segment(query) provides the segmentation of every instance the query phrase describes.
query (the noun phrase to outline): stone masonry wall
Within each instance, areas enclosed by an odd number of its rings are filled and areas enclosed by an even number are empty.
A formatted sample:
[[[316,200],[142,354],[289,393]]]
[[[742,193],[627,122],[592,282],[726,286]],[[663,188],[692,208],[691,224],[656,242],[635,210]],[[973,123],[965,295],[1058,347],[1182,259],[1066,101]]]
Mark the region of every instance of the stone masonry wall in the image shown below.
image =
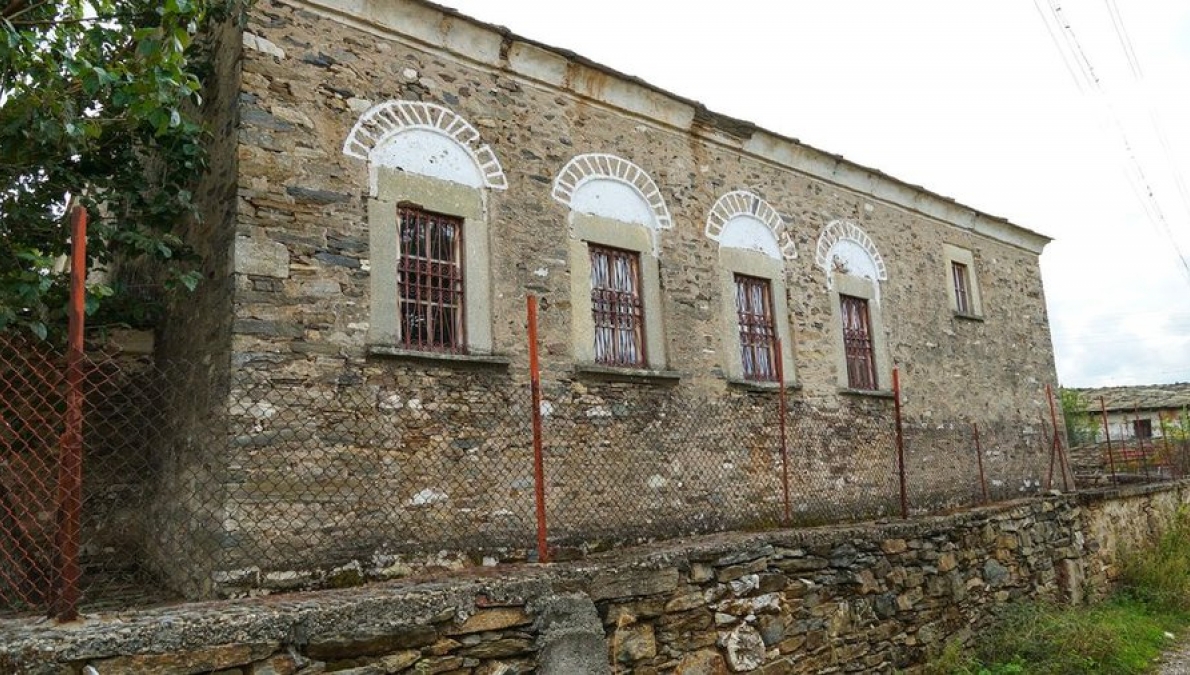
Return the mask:
[[[887,513],[892,400],[840,391],[835,356],[839,349],[826,273],[814,264],[817,235],[830,223],[846,219],[865,229],[887,265],[888,280],[880,284],[884,341],[903,374],[905,412],[911,423],[943,427],[969,423],[1037,432],[1045,383],[1055,379],[1037,255],[1028,247],[984,234],[998,227],[1036,243],[1040,238],[871,171],[730,119],[586,63],[417,2],[362,3],[357,17],[332,3],[263,0],[251,6],[239,53],[227,60],[229,83],[239,72],[234,151],[217,146],[236,192],[234,224],[212,236],[218,244],[234,230],[232,265],[230,311],[230,448],[215,435],[207,446],[188,455],[202,471],[195,499],[211,506],[200,518],[165,517],[213,548],[220,573],[250,571],[273,540],[316,529],[326,533],[300,565],[329,567],[369,556],[369,550],[329,551],[337,523],[357,525],[376,535],[370,554],[384,558],[408,538],[402,520],[378,518],[434,499],[433,522],[471,548],[526,512],[524,418],[472,416],[470,423],[488,432],[480,442],[423,424],[402,427],[399,442],[378,444],[343,428],[505,403],[508,410],[528,404],[525,295],[541,297],[542,380],[560,430],[599,417],[604,436],[555,436],[552,442],[593,454],[559,453],[551,460],[573,491],[597,476],[624,474],[621,484],[633,495],[656,495],[667,486],[681,485],[681,494],[661,495],[638,537],[706,530],[686,524],[700,512],[722,513],[725,526],[747,525],[750,505],[771,500],[774,446],[754,447],[746,438],[772,438],[774,397],[744,392],[726,381],[718,248],[702,231],[712,204],[731,189],[752,189],[778,210],[799,253],[783,267],[793,358],[798,387],[789,398],[823,429],[880,428],[869,435],[852,431],[844,448],[825,431],[793,440],[802,451],[800,503],[814,504],[814,494],[855,501],[857,514]],[[508,189],[483,191],[489,232],[492,358],[483,364],[377,356],[367,343],[374,305],[368,205],[371,180],[367,163],[343,154],[343,143],[364,110],[389,99],[441,104],[473,124],[503,166]],[[657,237],[666,371],[679,377],[617,381],[579,369],[573,356],[572,272],[569,268],[569,209],[550,197],[550,183],[569,159],[585,152],[616,154],[640,166],[657,182],[675,225]],[[733,400],[752,409],[730,418],[699,417],[708,439],[737,417],[760,420],[755,433],[691,447],[646,448],[632,442],[634,426],[608,411],[684,406],[693,418],[707,398]],[[914,447],[916,509],[933,510],[971,501],[973,473],[950,449]],[[943,244],[971,250],[984,308],[982,320],[958,318],[949,309]],[[1037,491],[1048,459],[1031,444],[992,453],[1006,494]],[[382,503],[352,478],[337,482],[320,477],[360,476],[359,459],[398,471]],[[549,56],[566,62],[560,82],[532,74],[512,61]],[[603,539],[581,519],[558,516],[553,525],[576,541]],[[443,489],[435,472],[473,477],[462,495]],[[773,156],[808,157],[817,170],[794,170]],[[689,497],[723,491],[723,485],[737,486],[725,503]],[[502,49],[478,59],[474,50],[494,37]],[[434,470],[413,471],[423,457],[445,463]],[[879,485],[879,507],[859,503]],[[424,39],[434,25],[441,30],[441,43]],[[693,469],[729,465],[734,474]],[[626,507],[627,529],[641,521]],[[683,462],[664,453],[687,453]]]
[[[434,50],[418,49],[394,34],[374,34],[280,1],[255,4],[247,30],[257,46],[264,37],[271,49],[245,49],[239,153],[239,251],[234,352],[246,370],[268,368],[273,377],[325,378],[341,370],[399,374],[411,366],[364,357],[369,305],[366,200],[369,188],[367,163],[344,155],[341,148],[359,114],[375,103],[391,99],[436,102],[472,121],[504,165],[510,187],[486,194],[492,222],[495,352],[512,359],[508,379],[525,378],[524,294],[532,292],[543,298],[541,333],[544,379],[564,385],[577,378],[569,351],[569,274],[566,268],[567,210],[550,198],[548,186],[563,164],[578,152],[608,152],[626,157],[650,172],[664,193],[676,226],[660,238],[669,367],[705,391],[722,392],[720,329],[711,310],[721,300],[710,276],[717,268],[715,244],[702,233],[708,211],[723,192],[742,186],[758,187],[792,227],[800,255],[786,264],[797,373],[805,400],[825,409],[849,408],[850,400],[837,392],[826,278],[814,263],[815,237],[828,222],[846,217],[862,225],[884,255],[890,279],[880,287],[893,358],[904,370],[906,412],[911,418],[1033,421],[1044,408],[1043,385],[1054,376],[1036,254],[767,163],[743,152],[714,128],[673,129],[503,71]],[[986,320],[964,322],[947,310],[947,280],[941,261],[944,241],[975,252]],[[257,264],[264,249],[277,263]],[[447,363],[426,370],[442,373]]]
[[[1041,498],[916,521],[742,535],[719,535],[594,557],[581,563],[512,567],[353,589],[154,609],[132,614],[87,617],[71,627],[19,620],[0,624],[0,672],[57,673],[91,664],[103,674],[160,672],[254,675],[328,672],[484,675],[524,673],[766,673],[911,672],[951,640],[969,641],[1002,604],[1027,598],[1079,602],[1108,590],[1119,553],[1156,540],[1190,498],[1190,487],[1181,483],[1154,488]]]
[[[154,450],[155,484],[151,492],[149,537],[141,544],[150,564],[178,589],[194,595],[204,592],[200,580],[207,579],[218,558],[222,503],[227,394],[230,374],[233,283],[232,278],[236,188],[241,54],[241,28],[234,15],[200,41],[203,58],[210,58],[210,74],[203,83],[201,112],[211,136],[207,169],[199,179],[194,195],[200,218],[185,224],[185,239],[203,258],[203,278],[194,293],[177,296],[165,322],[158,329],[155,362],[171,386],[163,390],[169,395],[152,401],[167,421],[153,435],[165,436]],[[191,560],[190,574],[176,575],[178,559]]]

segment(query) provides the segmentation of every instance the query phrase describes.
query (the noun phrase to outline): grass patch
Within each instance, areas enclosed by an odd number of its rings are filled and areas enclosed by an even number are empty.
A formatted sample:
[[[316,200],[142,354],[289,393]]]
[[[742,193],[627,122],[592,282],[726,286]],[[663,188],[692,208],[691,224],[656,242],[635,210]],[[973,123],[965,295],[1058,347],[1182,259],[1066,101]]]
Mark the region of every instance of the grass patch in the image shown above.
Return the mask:
[[[1007,608],[990,630],[984,632],[971,650],[963,650],[957,644],[948,646],[925,670],[934,675],[1060,675],[1086,673],[1121,675],[1147,672],[1155,660],[1174,643],[1169,636],[1181,634],[1190,624],[1190,514],[1180,512],[1171,528],[1154,547],[1133,553],[1122,560],[1122,572],[1117,592],[1106,601],[1089,607],[1068,607],[1037,603],[1023,603]]]

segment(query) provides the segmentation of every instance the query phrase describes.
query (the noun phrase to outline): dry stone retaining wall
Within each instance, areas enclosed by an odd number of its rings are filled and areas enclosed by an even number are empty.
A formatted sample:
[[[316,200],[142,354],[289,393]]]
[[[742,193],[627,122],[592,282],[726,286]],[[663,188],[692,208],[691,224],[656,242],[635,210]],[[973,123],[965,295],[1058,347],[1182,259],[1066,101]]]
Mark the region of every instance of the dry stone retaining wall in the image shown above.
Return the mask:
[[[67,673],[91,664],[101,675],[162,672],[248,675],[305,673],[507,675],[514,673],[802,673],[910,671],[950,640],[968,640],[1000,606],[1015,600],[1044,598],[1078,602],[1108,590],[1120,549],[1154,541],[1190,499],[1190,486],[1181,483],[1157,488],[1043,498],[915,521],[746,535],[722,535],[599,556],[575,563],[452,573],[418,582],[163,608],[120,615],[86,617],[74,626],[12,621],[0,625],[0,672]]]

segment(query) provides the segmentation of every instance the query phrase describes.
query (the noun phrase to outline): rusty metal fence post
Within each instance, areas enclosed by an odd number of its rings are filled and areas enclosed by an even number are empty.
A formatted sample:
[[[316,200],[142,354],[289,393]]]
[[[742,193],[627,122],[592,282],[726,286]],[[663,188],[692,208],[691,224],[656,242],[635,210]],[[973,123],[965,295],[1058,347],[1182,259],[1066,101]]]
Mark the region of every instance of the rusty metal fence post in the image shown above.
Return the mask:
[[[1114,455],[1110,433],[1110,428],[1108,420],[1105,401],[1103,396],[1100,396],[1101,409],[1101,413],[1104,429],[1105,438],[1107,446],[1109,465],[1113,485],[1118,485],[1118,479],[1114,459]]]
[[[1133,435],[1136,441],[1142,469],[1146,483],[1150,481],[1149,458],[1145,449],[1144,440],[1140,432],[1141,429],[1138,406],[1134,408],[1133,427]]]
[[[788,462],[787,435],[787,410],[786,391],[783,367],[783,358],[782,343],[779,337],[775,342],[776,362],[776,371],[779,387],[779,421],[780,447],[782,467],[782,477],[784,516],[784,523],[787,527],[791,521],[791,507]]]
[[[978,424],[972,423],[976,452],[978,469],[983,501],[986,505],[990,502],[983,461],[983,456]]]
[[[901,518],[908,519],[909,513],[905,464],[901,400],[901,392],[899,376],[899,368],[893,368],[893,386],[896,441],[898,468],[900,497]]]
[[[1163,454],[1163,458],[1170,468],[1170,478],[1175,479],[1180,477],[1180,472],[1176,462],[1173,459],[1169,444],[1169,433],[1162,413],[1158,411],[1158,418],[1162,436]]]
[[[530,294],[527,298],[529,352],[531,387],[534,465],[535,500],[537,547],[538,561],[544,563],[549,562],[545,502],[544,467],[542,435],[541,402],[541,391],[538,352],[537,319],[537,297]]]
[[[50,615],[63,622],[76,620],[78,612],[80,571],[79,561],[82,491],[83,375],[82,370],[85,314],[86,238],[87,217],[85,209],[75,204],[71,214],[72,242],[66,386],[65,426],[60,443],[59,471],[56,502],[57,520],[55,586]]]
[[[1057,422],[1056,406],[1051,385],[1046,384],[1046,392],[1050,410],[1053,433],[1051,440],[1051,454],[1050,471],[1047,488],[1053,484],[1052,477],[1055,459],[1057,460],[1058,468],[1062,475],[1064,492],[1070,491],[1068,476],[1069,466],[1065,456],[1059,428]]]

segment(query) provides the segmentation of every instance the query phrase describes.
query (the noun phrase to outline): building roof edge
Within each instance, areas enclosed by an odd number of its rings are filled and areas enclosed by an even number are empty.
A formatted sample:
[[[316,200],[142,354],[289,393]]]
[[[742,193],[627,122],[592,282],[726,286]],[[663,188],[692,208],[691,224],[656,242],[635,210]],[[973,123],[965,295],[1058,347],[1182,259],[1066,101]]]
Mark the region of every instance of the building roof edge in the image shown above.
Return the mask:
[[[516,34],[508,28],[483,21],[429,0],[282,0],[288,3],[318,8],[343,19],[354,19],[500,69],[507,69],[524,77],[553,85],[667,125],[685,129],[708,140],[724,143],[807,175],[936,219],[1039,255],[1053,238],[891,175],[746,121],[709,110],[705,105],[564,49]],[[420,23],[408,19],[427,12],[440,14],[440,20]],[[574,65],[591,71],[577,73]]]

